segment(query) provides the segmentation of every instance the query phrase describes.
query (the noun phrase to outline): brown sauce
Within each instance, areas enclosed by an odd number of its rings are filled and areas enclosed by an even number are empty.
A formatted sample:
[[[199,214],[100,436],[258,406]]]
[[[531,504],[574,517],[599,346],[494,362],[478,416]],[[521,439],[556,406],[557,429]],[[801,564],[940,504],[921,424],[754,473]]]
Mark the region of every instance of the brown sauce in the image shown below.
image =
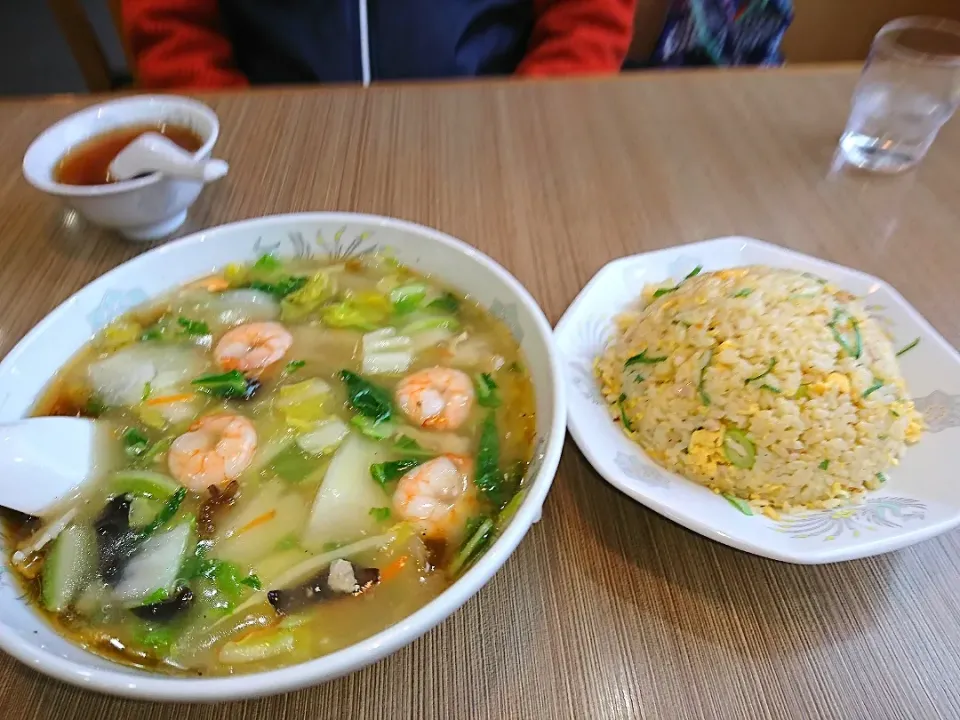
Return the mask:
[[[54,172],[54,180],[61,184],[86,186],[110,184],[115,181],[108,176],[109,165],[124,148],[137,138],[147,132],[158,132],[189,152],[196,152],[203,144],[203,138],[193,130],[184,126],[162,123],[145,123],[115,129],[92,138],[70,149],[58,162]]]

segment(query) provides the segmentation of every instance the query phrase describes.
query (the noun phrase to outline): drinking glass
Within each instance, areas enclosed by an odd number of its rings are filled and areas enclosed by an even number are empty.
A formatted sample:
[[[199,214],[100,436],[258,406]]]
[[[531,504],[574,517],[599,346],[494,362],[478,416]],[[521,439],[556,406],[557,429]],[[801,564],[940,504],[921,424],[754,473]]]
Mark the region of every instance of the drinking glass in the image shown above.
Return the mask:
[[[875,38],[863,72],[853,97],[851,114],[840,142],[840,150],[844,160],[855,167],[875,172],[894,173],[911,168],[923,158],[943,125],[950,119],[960,102],[960,22],[928,17],[909,17],[892,21],[883,27]]]

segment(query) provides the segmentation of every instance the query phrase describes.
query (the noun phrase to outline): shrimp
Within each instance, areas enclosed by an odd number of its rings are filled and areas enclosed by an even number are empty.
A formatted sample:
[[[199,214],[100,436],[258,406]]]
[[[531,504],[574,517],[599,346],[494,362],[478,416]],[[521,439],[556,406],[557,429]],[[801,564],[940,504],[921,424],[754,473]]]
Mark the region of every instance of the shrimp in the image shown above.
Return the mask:
[[[215,347],[214,355],[218,364],[225,370],[239,370],[243,372],[257,372],[282,359],[293,343],[292,336],[283,325],[275,322],[254,322],[241,325],[225,333]]]
[[[473,405],[475,393],[471,378],[461,371],[442,367],[435,367],[416,372],[401,380],[396,389],[396,401],[403,412],[410,420],[424,428],[440,430],[454,430],[465,422]]]
[[[193,492],[202,493],[210,487],[223,488],[236,478],[250,465],[257,447],[257,433],[251,421],[241,415],[215,414],[202,418],[191,425],[188,431],[174,440],[168,454],[168,464],[170,472],[184,487]]]
[[[412,469],[401,478],[393,495],[393,504],[396,512],[404,518],[414,523],[426,538],[447,540],[460,534],[465,526],[468,519],[477,513],[478,501],[472,478],[474,462],[468,457],[456,455],[442,455]]]

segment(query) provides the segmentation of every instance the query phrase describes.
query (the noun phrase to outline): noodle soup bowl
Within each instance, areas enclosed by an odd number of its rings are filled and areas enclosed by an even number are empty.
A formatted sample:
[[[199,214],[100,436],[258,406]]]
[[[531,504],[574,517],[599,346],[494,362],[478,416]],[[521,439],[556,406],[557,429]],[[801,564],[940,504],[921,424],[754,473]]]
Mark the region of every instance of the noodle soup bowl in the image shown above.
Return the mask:
[[[436,598],[392,626],[342,650],[283,669],[221,677],[184,677],[160,674],[123,665],[90,653],[57,632],[31,603],[8,562],[13,539],[2,538],[4,557],[0,570],[0,648],[36,670],[81,687],[122,696],[167,701],[205,701],[232,700],[291,691],[335,678],[377,661],[409,643],[445,619],[475,594],[508,559],[539,515],[558,465],[565,434],[566,403],[559,362],[548,322],[532,296],[501,266],[475,249],[440,232],[401,221],[372,216],[318,213],[261,218],[219,227],[183,238],[141,255],[100,277],[63,303],[28,333],[0,364],[0,423],[27,417],[57,373],[102,327],[132,308],[231,263],[247,263],[268,252],[282,258],[332,257],[345,259],[380,250],[389,250],[400,262],[465,294],[502,320],[520,346],[535,391],[536,435],[532,459],[524,480],[525,495],[517,511],[484,555]]]

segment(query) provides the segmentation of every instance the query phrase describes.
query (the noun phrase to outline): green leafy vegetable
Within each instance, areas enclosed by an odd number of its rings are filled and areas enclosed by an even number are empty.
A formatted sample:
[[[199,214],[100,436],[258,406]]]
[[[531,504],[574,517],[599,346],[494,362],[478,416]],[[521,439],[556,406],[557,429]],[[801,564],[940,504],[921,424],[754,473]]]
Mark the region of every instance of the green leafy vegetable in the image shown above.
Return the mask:
[[[264,272],[271,273],[280,270],[282,266],[281,262],[273,255],[268,253],[263,255],[253,264],[251,269],[256,272]]]
[[[156,324],[146,329],[141,335],[139,340],[142,342],[158,340],[163,339],[164,329],[160,324]]]
[[[122,434],[122,439],[125,453],[128,457],[137,458],[141,456],[147,451],[149,444],[148,438],[135,428],[129,428]]]
[[[255,590],[262,590],[262,585],[261,581],[257,575],[252,573],[244,578],[240,580],[240,584]]]
[[[353,372],[343,369],[338,375],[345,384],[350,404],[360,414],[377,422],[384,422],[391,419],[394,413],[391,397],[388,391],[371,383]]]
[[[453,331],[459,328],[459,323],[454,317],[447,315],[437,315],[420,317],[412,321],[399,330],[399,334],[407,336],[430,330],[448,330]]]
[[[731,464],[740,469],[750,469],[754,466],[756,458],[756,448],[745,432],[737,428],[729,428],[724,432],[723,445],[724,455]]]
[[[163,588],[158,588],[145,598],[142,603],[144,605],[152,605],[163,601],[167,599],[168,595],[167,591]]]
[[[753,516],[754,514],[752,509],[748,502],[738,497],[728,494],[721,495],[735,508],[745,515],[749,516]]]
[[[159,512],[152,522],[139,532],[139,540],[145,540],[151,536],[173,518],[176,514],[182,502],[186,495],[186,488],[181,487],[168,498]]]
[[[918,337],[912,341],[912,342],[905,346],[896,353],[897,357],[901,356],[907,352],[914,348],[918,345],[920,341],[920,337]]]
[[[289,375],[304,367],[306,363],[302,360],[297,360],[287,363],[284,369],[284,374]]]
[[[95,418],[100,416],[107,410],[107,406],[98,398],[95,396],[91,396],[87,401],[84,407],[84,415]]]
[[[146,451],[140,458],[141,463],[145,465],[155,461],[158,456],[169,449],[175,439],[174,437],[167,437],[158,441],[151,446]]]
[[[308,281],[307,277],[297,276],[290,276],[271,282],[256,280],[251,281],[248,285],[249,288],[268,293],[281,300],[304,287]]]
[[[328,271],[322,271],[312,276],[303,286],[284,297],[281,302],[281,320],[288,322],[301,320],[320,309],[323,304],[332,297],[335,292],[335,288]]]
[[[281,386],[278,391],[274,402],[275,406],[282,414],[287,425],[304,432],[314,429],[317,423],[329,414],[324,408],[324,404],[330,394],[331,388],[324,382],[316,378],[312,378],[300,382]]]
[[[350,423],[356,428],[365,436],[375,440],[384,440],[392,436],[396,430],[394,423],[390,421],[378,421],[362,415],[357,415],[351,418]]]
[[[190,336],[205,336],[210,334],[209,326],[205,322],[199,321],[195,321],[182,316],[177,319],[178,324],[182,329],[182,334]]]
[[[451,292],[445,292],[439,297],[428,303],[427,307],[434,310],[455,314],[459,309],[460,301]]]
[[[626,412],[625,405],[627,398],[626,394],[621,394],[618,399],[618,405],[620,412],[622,424],[625,429],[632,432],[634,428]]]
[[[134,641],[141,646],[157,652],[159,654],[166,654],[177,638],[177,633],[173,628],[167,627],[154,627],[145,626],[137,628],[134,632]]]
[[[386,507],[378,507],[376,508],[372,508],[369,512],[370,516],[374,518],[378,522],[386,522],[390,518],[391,514],[390,508]]]
[[[423,460],[419,458],[408,458],[399,460],[373,464],[370,467],[370,473],[374,480],[384,487],[389,483],[398,480],[410,470],[422,464]]]
[[[628,368],[635,365],[644,364],[657,364],[668,360],[667,356],[650,357],[646,355],[646,349],[638,354],[631,357],[624,363],[624,369]]]
[[[474,482],[478,489],[498,507],[502,506],[509,498],[499,466],[500,460],[500,443],[497,428],[495,413],[491,411],[482,423],[477,452]]]
[[[737,298],[747,297],[752,294],[753,290],[749,288],[745,288],[736,292],[732,297]]]
[[[498,391],[498,386],[490,374],[482,373],[475,377],[475,381],[477,401],[480,406],[488,408],[496,408],[500,406],[501,400]]]
[[[773,357],[770,361],[766,370],[755,376],[750,377],[744,380],[744,386],[752,382],[763,378],[770,374],[773,370],[777,363],[777,359]]]
[[[855,359],[860,359],[862,352],[862,339],[857,320],[846,311],[841,308],[837,308],[832,319],[828,324],[836,341],[847,354]],[[844,330],[845,325],[849,325],[850,330]]]
[[[237,369],[220,374],[208,374],[195,379],[190,383],[203,392],[218,397],[226,399],[247,397],[250,386],[248,379]]]
[[[829,459],[824,459],[818,466],[820,470],[822,470],[826,471],[829,467],[830,461]]]
[[[417,457],[430,458],[434,457],[436,453],[423,447],[414,439],[402,434],[395,440],[394,449],[399,452],[403,453],[412,457]]]
[[[702,403],[706,406],[710,406],[711,400],[705,389],[706,372],[713,358],[713,349],[708,349],[703,357],[705,358],[701,367],[700,375],[697,386],[697,390]]]
[[[473,532],[468,533],[468,538],[452,561],[448,568],[448,572],[451,577],[456,577],[469,567],[489,544],[492,537],[495,525],[493,520],[489,518],[477,518],[474,522]]]
[[[881,389],[884,385],[884,381],[875,377],[874,383],[863,392],[862,397],[864,399],[868,397],[875,392]]]
[[[270,462],[270,468],[280,477],[290,483],[298,483],[310,475],[318,466],[318,458],[304,452],[294,443],[276,455]]]
[[[401,315],[410,313],[418,309],[426,297],[427,291],[427,287],[421,283],[416,283],[395,288],[389,293],[389,298],[393,306],[394,312]]]
[[[141,395],[141,402],[146,401],[150,397],[152,388],[150,382],[145,382]]]

